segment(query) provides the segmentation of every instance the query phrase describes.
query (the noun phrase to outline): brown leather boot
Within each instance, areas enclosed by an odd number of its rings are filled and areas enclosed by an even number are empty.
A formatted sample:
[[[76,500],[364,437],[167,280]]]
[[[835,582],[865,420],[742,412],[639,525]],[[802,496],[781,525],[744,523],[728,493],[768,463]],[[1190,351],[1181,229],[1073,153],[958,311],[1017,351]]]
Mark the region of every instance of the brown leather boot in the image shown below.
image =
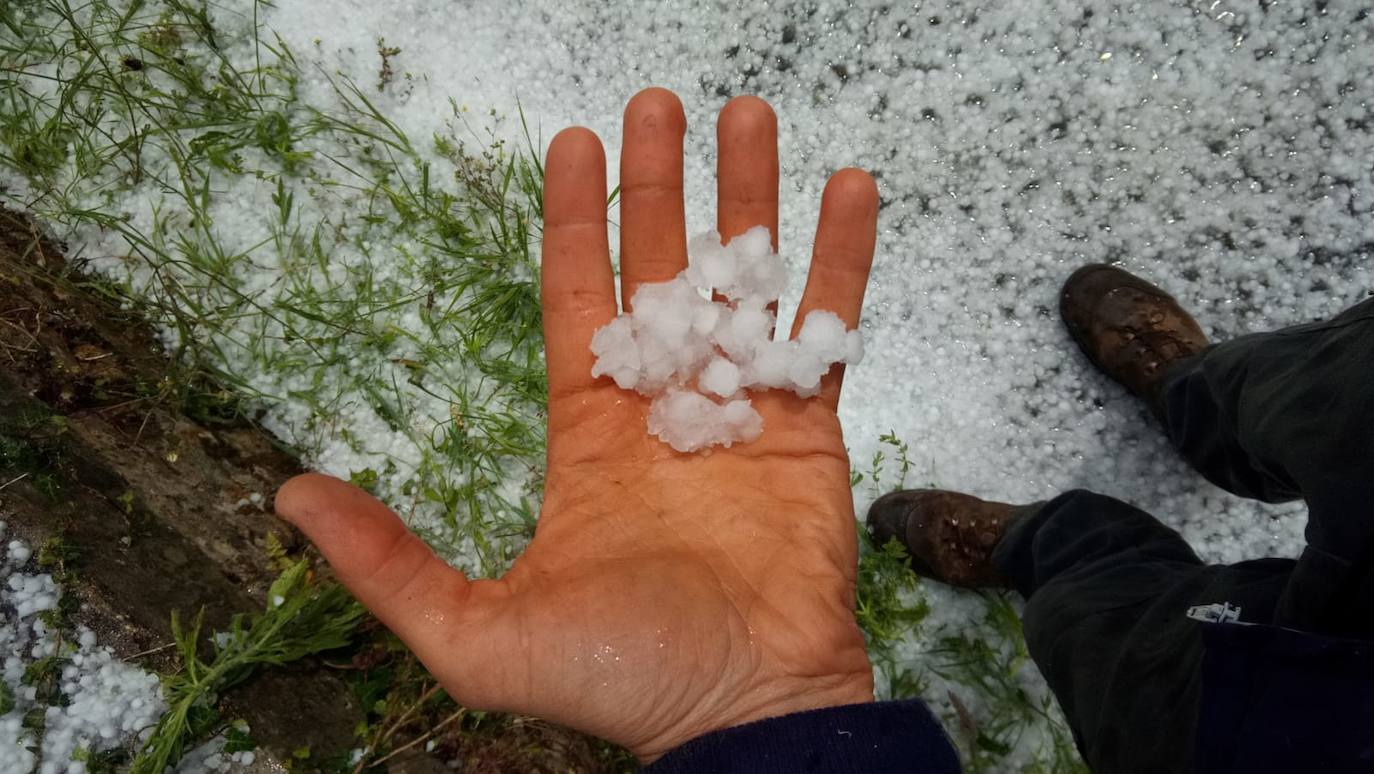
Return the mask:
[[[905,490],[884,495],[872,504],[867,515],[867,522],[875,544],[882,546],[895,537],[910,554],[912,569],[919,574],[951,585],[969,587],[1008,587],[1008,583],[992,565],[992,552],[1010,524],[1024,509],[1019,506],[982,500],[973,496],[945,490]]]
[[[1162,378],[1172,365],[1207,348],[1209,344],[1205,335],[1194,319],[1169,295],[1159,288],[1121,269],[1100,263],[1081,267],[1071,275],[1063,286],[1060,305],[1061,315],[1072,337],[1095,366],[1146,402],[1158,414]]]

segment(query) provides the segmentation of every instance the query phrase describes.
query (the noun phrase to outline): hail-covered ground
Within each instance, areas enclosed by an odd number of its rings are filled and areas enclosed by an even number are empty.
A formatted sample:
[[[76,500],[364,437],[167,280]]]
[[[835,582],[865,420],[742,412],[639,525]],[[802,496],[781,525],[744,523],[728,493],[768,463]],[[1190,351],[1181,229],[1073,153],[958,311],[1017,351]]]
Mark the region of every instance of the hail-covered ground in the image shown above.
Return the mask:
[[[44,774],[83,774],[97,755],[122,746],[150,731],[164,707],[156,676],[116,659],[110,648],[98,645],[95,633],[81,626],[66,632],[56,619],[63,590],[51,575],[37,566],[32,548],[22,540],[5,535],[6,525],[0,521],[0,573],[5,578],[0,588],[0,772],[40,772]]]
[[[764,96],[778,112],[782,176],[781,249],[793,271],[785,299],[799,298],[822,185],[829,173],[846,164],[870,169],[878,178],[883,201],[879,245],[863,319],[871,357],[847,377],[841,414],[853,459],[861,470],[889,429],[911,444],[912,483],[937,485],[1022,503],[1080,486],[1131,500],[1182,531],[1203,557],[1216,562],[1295,552],[1301,547],[1302,510],[1260,507],[1211,488],[1176,459],[1138,404],[1087,366],[1057,320],[1057,288],[1073,269],[1088,262],[1117,262],[1172,291],[1217,340],[1331,315],[1372,292],[1374,238],[1374,15],[1360,3],[1007,3],[802,3],[775,9],[728,10],[691,3],[440,3],[376,4],[331,0],[326,15],[317,3],[281,2],[264,17],[267,25],[328,69],[368,78],[378,70],[378,37],[399,50],[390,63],[407,78],[387,101],[390,116],[414,137],[443,131],[447,99],[457,99],[471,123],[515,135],[520,108],[544,138],[574,122],[594,128],[607,144],[613,186],[623,102],[647,84],[670,87],[682,97],[689,121],[686,157],[689,232],[713,226],[714,115],[731,95]]]
[[[1374,17],[1357,3],[1113,2],[922,3],[816,2],[737,8],[696,3],[368,2],[361,0],[279,0],[269,7],[227,0],[212,9],[228,59],[248,68],[264,51],[242,42],[254,23],[292,51],[301,74],[292,103],[338,114],[348,77],[436,171],[451,171],[452,149],[432,136],[522,144],[527,126],[538,149],[564,125],[587,124],[604,138],[614,186],[622,106],[638,88],[659,84],[680,94],[688,117],[686,164],[688,231],[696,234],[714,227],[714,115],[729,97],[752,92],[770,101],[778,114],[782,179],[779,247],[789,270],[779,330],[800,295],[822,185],[830,172],[851,164],[873,171],[882,195],[878,249],[862,322],[868,355],[847,375],[840,413],[856,472],[869,474],[854,489],[857,512],[899,480],[892,459],[897,443],[908,444],[906,485],[936,485],[1012,502],[1033,501],[1079,486],[1127,499],[1179,529],[1206,560],[1223,562],[1299,552],[1304,515],[1301,507],[1261,507],[1212,488],[1176,458],[1138,403],[1093,370],[1071,344],[1056,317],[1058,284],[1079,264],[1112,261],[1158,282],[1182,301],[1216,340],[1328,316],[1368,295],[1374,275]],[[401,225],[362,217],[383,196],[322,181],[345,179],[321,154],[307,162],[289,220],[328,222],[330,268],[260,255],[283,238],[266,221],[281,211],[282,191],[267,178],[215,172],[214,221],[228,255],[254,254],[225,268],[252,307],[287,316],[309,299],[401,289],[356,316],[385,342],[349,355],[359,331],[282,331],[277,317],[236,313],[217,318],[220,365],[258,395],[263,421],[322,470],[367,481],[429,536],[453,530],[429,477],[445,475],[440,447],[474,418],[488,386],[469,377],[460,398],[433,386],[464,384],[465,364],[427,362],[423,356],[463,333],[433,324],[422,286],[434,281],[425,243]],[[915,636],[896,643],[900,657],[920,666],[948,636],[990,640],[981,599],[927,584],[920,591],[932,611]],[[147,233],[175,233],[180,200],[151,181],[91,184],[89,201]],[[75,254],[149,294],[168,281],[135,261],[120,231],[89,226],[64,231]],[[1048,758],[1049,723],[1032,722],[984,763],[1008,771]],[[987,719],[979,694],[929,672],[925,693],[955,728],[959,716]],[[462,533],[443,543],[451,559],[468,567],[487,566],[485,537]],[[514,499],[537,489],[537,472],[512,464],[496,488]],[[1036,698],[1046,689],[1026,664],[1015,678]],[[270,166],[251,148],[241,148],[246,166]],[[187,329],[168,328],[167,341],[182,341]],[[223,300],[205,291],[207,310]]]

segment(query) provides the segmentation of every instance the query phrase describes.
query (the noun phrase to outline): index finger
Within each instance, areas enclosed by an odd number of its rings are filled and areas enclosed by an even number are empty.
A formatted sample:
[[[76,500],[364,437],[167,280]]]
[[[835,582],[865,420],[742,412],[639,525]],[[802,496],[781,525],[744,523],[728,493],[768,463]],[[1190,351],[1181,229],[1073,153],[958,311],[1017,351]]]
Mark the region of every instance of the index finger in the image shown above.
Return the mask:
[[[589,347],[594,332],[616,316],[615,284],[609,257],[607,228],[606,158],[599,139],[589,129],[574,127],[561,131],[551,142],[545,167],[544,222],[541,269],[541,297],[550,401],[585,388],[595,382],[590,372],[596,360]]]

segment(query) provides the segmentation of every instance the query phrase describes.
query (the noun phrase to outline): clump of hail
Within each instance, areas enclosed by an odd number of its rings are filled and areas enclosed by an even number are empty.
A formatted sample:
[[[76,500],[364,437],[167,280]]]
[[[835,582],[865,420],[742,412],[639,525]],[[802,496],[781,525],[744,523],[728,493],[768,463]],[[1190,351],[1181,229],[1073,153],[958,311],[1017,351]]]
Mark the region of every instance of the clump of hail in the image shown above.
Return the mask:
[[[764,422],[749,400],[750,391],[781,389],[809,398],[819,391],[822,378],[834,363],[856,364],[863,358],[863,340],[859,331],[849,331],[832,311],[810,311],[796,339],[774,339],[775,314],[768,307],[779,299],[787,280],[784,262],[771,248],[769,229],[758,225],[723,246],[716,231],[689,240],[689,267],[672,280],[639,286],[631,300],[631,312],[621,314],[594,334],[590,348],[597,357],[591,375],[611,377],[619,387],[653,397],[647,423],[650,432],[682,453],[758,439]]]

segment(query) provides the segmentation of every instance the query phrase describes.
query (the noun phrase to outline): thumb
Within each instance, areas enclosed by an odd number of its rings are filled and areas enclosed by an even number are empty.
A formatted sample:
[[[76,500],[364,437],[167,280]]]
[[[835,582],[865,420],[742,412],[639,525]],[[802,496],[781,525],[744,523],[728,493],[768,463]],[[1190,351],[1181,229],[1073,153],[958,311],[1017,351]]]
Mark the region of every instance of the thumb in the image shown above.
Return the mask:
[[[340,581],[376,616],[427,663],[434,664],[431,658],[441,661],[460,624],[472,587],[462,573],[440,560],[426,544],[408,530],[397,515],[379,501],[356,486],[326,475],[306,474],[291,479],[278,490],[275,502],[277,512],[300,530],[315,544],[331,565]]]

